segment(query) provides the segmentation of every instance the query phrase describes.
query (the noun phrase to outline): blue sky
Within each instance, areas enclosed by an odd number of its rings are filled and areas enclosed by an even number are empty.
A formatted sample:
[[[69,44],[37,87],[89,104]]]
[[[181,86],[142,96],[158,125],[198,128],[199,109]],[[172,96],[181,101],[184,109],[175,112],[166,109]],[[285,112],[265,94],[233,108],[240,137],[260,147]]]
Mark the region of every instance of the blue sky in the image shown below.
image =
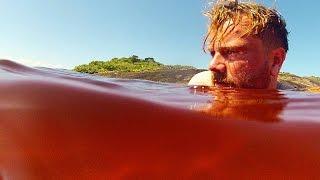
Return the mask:
[[[134,55],[144,58],[153,57],[165,64],[181,64],[190,65],[200,68],[206,68],[211,56],[202,52],[202,42],[206,28],[206,18],[202,15],[209,0],[90,0],[15,0],[0,0],[1,23],[0,34],[0,58],[9,59],[32,66],[45,66],[71,69],[76,65],[87,63],[95,59],[105,60],[115,57],[124,57]],[[299,1],[285,0],[277,0],[277,7],[287,21],[289,32],[290,48],[287,59],[282,70],[300,75],[315,75],[320,76],[320,62],[317,54],[320,50],[318,43],[320,39],[320,22],[318,14],[320,5],[320,1],[310,0]],[[272,0],[264,0],[265,4],[272,4]]]

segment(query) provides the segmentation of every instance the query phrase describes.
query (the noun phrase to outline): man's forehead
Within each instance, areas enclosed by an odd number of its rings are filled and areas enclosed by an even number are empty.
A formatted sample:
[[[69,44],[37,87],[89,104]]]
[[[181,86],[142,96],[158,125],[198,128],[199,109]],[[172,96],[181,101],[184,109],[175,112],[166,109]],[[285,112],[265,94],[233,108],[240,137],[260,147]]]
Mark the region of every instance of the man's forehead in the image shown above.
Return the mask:
[[[252,20],[247,17],[248,16],[242,16],[244,17],[240,17],[240,19],[229,19],[225,21],[222,25],[222,27],[218,29],[214,29],[214,30],[218,36],[222,34],[233,35],[238,35],[240,36],[244,34],[252,24]],[[215,27],[209,27],[209,31],[213,30],[213,29],[210,28],[217,28]]]
[[[217,31],[216,32],[215,37],[216,35],[215,41],[210,43],[209,47],[208,45],[208,50],[209,50],[215,47],[222,47],[239,46],[243,46],[253,41],[258,40],[256,37],[250,36],[245,36],[243,35],[247,33],[248,27],[249,26],[250,26],[252,22],[247,16],[242,16],[239,22],[234,22],[233,18],[228,20],[222,25],[222,28]],[[210,34],[208,39],[213,39],[214,34]]]
[[[209,46],[208,47],[208,51],[216,51],[223,48],[243,47],[247,47],[247,48],[260,46],[258,45],[262,44],[262,42],[259,38],[251,36],[245,36],[241,37],[231,37],[227,38],[222,41],[217,41]]]

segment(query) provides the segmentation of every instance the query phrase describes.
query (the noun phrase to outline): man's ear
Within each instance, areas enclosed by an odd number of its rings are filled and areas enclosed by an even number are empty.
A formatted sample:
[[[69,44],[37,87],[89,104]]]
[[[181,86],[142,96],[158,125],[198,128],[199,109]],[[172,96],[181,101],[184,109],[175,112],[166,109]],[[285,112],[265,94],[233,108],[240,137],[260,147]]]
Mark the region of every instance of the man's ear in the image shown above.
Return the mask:
[[[277,76],[279,73],[283,63],[286,57],[286,52],[284,48],[281,47],[273,50],[272,49],[271,55],[272,59],[271,74],[273,76]]]

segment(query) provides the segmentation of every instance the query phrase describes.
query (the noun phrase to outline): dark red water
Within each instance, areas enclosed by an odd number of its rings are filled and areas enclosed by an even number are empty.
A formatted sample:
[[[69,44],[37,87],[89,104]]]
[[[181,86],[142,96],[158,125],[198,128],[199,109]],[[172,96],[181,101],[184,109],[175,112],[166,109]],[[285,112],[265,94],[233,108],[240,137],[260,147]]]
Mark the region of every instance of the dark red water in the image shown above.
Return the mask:
[[[41,68],[36,69],[27,67],[8,61],[0,61],[0,172],[2,179],[214,179],[244,179],[271,178],[275,179],[292,178],[316,178],[320,176],[320,111],[320,95],[293,91],[277,91],[217,89],[200,88],[195,89],[173,84],[161,84],[150,81],[111,79],[75,73],[70,71]]]

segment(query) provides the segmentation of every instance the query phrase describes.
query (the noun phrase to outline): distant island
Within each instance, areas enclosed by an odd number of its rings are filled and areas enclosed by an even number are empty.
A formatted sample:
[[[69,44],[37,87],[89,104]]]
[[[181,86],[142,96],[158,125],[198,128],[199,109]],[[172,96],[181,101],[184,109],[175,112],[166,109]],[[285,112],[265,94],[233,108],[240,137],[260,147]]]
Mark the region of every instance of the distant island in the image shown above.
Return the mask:
[[[187,84],[192,77],[194,75],[200,72],[205,71],[205,69],[198,69],[194,67],[190,66],[176,65],[165,65],[158,62],[152,57],[141,59],[138,56],[134,55],[130,57],[115,58],[108,60],[103,61],[97,60],[93,61],[88,64],[79,65],[74,68],[74,71],[85,73],[94,74],[112,78],[137,79],[142,79],[154,81],[159,82],[174,83],[178,83]],[[288,89],[315,91],[320,91],[320,77],[312,76],[306,77],[302,77],[289,73],[281,72],[278,80],[282,86]]]

